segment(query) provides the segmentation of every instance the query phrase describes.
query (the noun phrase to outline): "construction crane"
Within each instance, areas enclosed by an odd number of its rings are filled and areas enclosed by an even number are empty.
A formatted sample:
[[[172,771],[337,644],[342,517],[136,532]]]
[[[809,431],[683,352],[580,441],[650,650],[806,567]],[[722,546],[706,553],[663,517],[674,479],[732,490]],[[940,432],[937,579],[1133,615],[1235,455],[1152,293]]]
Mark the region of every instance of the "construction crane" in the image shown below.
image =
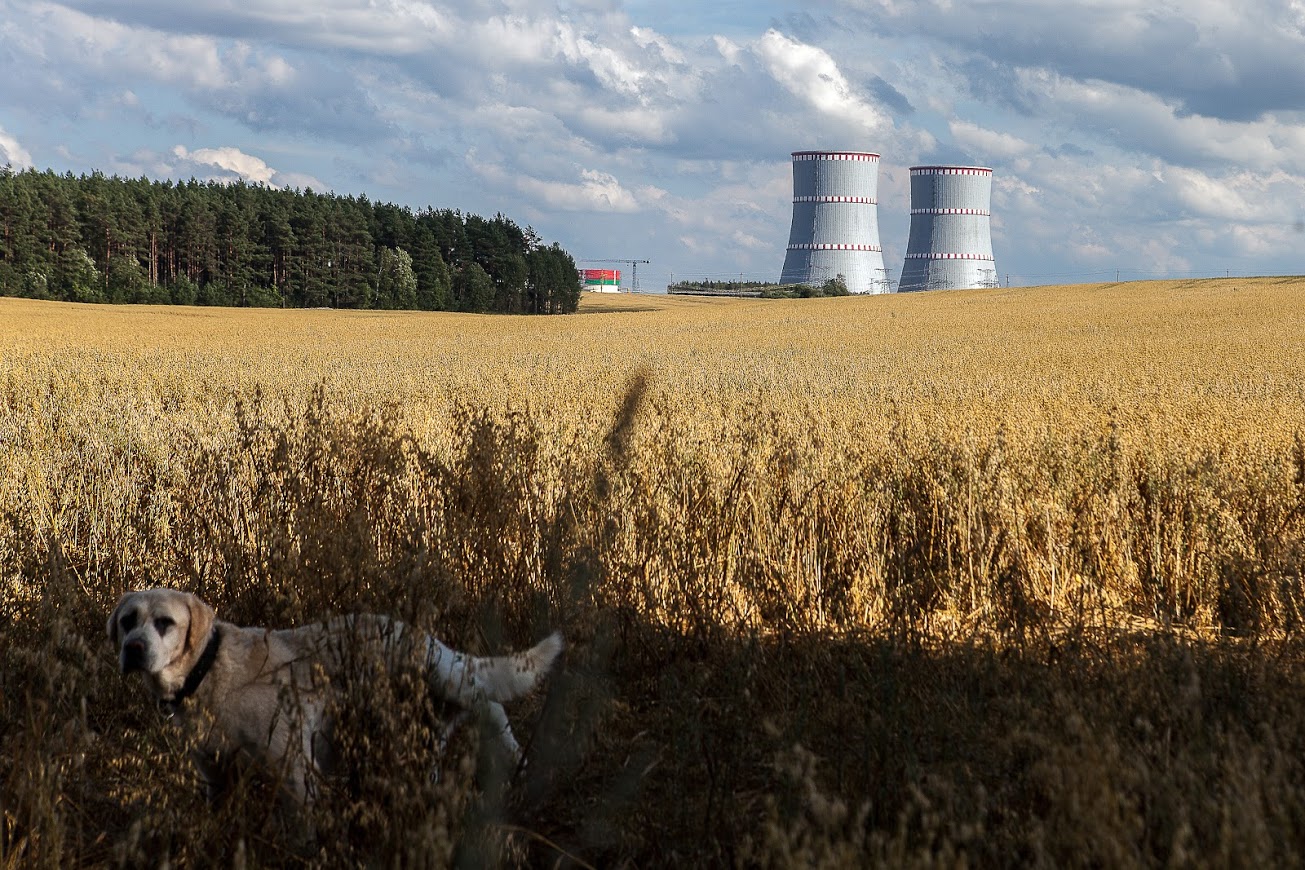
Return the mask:
[[[648,264],[651,262],[646,259],[622,259],[611,258],[607,259],[586,259],[579,261],[585,263],[619,263],[629,265],[631,270],[631,286],[632,292],[638,292],[637,269],[637,264]]]

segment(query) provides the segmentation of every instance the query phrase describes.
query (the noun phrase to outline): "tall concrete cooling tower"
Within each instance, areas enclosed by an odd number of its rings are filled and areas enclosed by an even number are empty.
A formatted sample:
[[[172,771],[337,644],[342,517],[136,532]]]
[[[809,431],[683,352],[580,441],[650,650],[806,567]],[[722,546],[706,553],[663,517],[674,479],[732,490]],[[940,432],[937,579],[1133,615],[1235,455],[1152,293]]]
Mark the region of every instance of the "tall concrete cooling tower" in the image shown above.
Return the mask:
[[[877,214],[877,182],[879,155],[874,153],[843,151],[798,151],[792,153],[793,200],[791,229],[780,284],[821,284],[842,274],[851,293],[883,293],[889,291],[880,243]]]
[[[992,172],[990,168],[966,166],[918,166],[911,168],[911,220],[907,251],[898,286],[899,292],[939,289],[999,287],[991,242],[990,215]]]

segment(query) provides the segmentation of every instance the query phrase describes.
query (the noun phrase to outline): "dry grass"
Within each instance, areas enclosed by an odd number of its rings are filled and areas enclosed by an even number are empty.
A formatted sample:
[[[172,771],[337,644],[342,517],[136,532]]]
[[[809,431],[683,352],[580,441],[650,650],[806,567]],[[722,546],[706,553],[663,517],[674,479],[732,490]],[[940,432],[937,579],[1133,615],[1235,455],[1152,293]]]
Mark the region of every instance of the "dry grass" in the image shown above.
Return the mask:
[[[0,300],[0,867],[93,864],[479,864],[984,864],[1109,865],[1297,863],[1305,857],[1300,626],[1305,548],[1305,281],[1240,279],[797,301],[589,298],[578,317],[538,319],[405,313],[110,308]],[[350,705],[355,773],[318,810],[334,846],[316,854],[288,850],[265,783],[248,782],[246,799],[215,814],[204,808],[178,739],[117,673],[101,624],[118,593],[151,583],[195,590],[237,623],[287,625],[342,611],[384,609],[476,651],[523,645],[558,625],[574,646],[549,695],[513,711],[520,735],[534,735],[530,775],[502,790],[474,770],[475,740],[456,747],[433,784],[424,698],[382,681],[365,684],[386,702]]]

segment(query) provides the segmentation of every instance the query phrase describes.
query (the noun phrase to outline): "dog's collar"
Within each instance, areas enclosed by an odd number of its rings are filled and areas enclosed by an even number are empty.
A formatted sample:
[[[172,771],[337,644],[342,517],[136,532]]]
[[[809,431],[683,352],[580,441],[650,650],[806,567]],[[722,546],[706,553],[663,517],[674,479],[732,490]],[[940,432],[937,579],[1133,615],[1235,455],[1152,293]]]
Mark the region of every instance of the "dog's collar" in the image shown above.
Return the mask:
[[[215,627],[197,663],[188,674],[181,688],[170,698],[160,699],[159,706],[166,718],[172,718],[180,711],[184,702],[195,693],[210,670],[216,658],[220,646],[221,634]]]

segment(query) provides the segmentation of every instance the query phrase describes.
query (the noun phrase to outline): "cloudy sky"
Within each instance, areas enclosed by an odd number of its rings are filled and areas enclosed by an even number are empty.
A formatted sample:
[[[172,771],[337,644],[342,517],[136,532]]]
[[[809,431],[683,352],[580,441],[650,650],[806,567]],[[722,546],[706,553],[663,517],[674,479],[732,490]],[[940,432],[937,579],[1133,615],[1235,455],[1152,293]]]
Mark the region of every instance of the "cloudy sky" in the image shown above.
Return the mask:
[[[582,258],[648,258],[638,273],[643,290],[664,286],[670,277],[777,279],[791,216],[791,150],[834,148],[880,152],[880,238],[891,274],[899,273],[909,225],[909,167],[920,163],[973,162],[994,167],[993,238],[998,271],[1016,285],[1172,275],[1300,274],[1305,266],[1305,0],[716,0],[186,0],[0,0],[0,165],[159,178],[233,178],[490,215],[500,211]]]

